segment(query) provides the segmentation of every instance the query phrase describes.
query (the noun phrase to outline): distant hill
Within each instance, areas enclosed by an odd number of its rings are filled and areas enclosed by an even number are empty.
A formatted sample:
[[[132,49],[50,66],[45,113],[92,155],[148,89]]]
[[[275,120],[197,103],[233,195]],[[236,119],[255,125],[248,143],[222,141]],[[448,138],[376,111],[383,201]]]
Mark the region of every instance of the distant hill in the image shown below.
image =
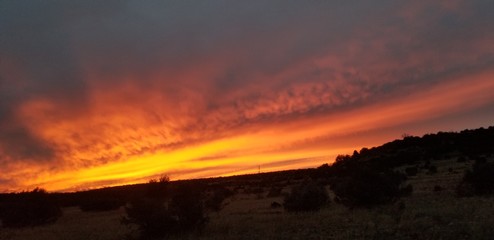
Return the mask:
[[[489,157],[494,154],[494,126],[487,128],[481,128],[473,130],[464,130],[460,132],[439,132],[435,134],[427,134],[421,137],[413,136],[407,136],[400,140],[395,140],[374,148],[363,148],[359,151],[355,150],[353,155],[339,155],[333,165],[349,160],[364,162],[368,162],[377,167],[393,168],[405,165],[416,164],[423,164],[427,165],[436,160],[456,158],[460,161]]]

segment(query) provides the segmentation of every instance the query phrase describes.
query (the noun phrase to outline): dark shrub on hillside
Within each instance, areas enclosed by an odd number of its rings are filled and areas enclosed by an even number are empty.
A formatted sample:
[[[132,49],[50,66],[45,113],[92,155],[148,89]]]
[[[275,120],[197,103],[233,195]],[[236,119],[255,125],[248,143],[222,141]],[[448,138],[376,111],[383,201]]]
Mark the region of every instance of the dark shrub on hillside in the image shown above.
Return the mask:
[[[282,192],[282,188],[280,187],[272,186],[267,195],[267,197],[271,198],[273,197],[277,197],[281,196]]]
[[[176,189],[169,205],[170,210],[177,219],[179,224],[179,229],[182,231],[192,231],[201,230],[207,221],[207,218],[205,214],[203,202],[203,190],[204,190],[201,186],[190,183],[184,183]]]
[[[204,209],[202,201],[202,191],[191,184],[182,184],[174,189],[172,198],[168,204],[160,198],[147,198],[132,201],[125,209],[128,216],[123,218],[122,223],[127,224],[133,224],[137,225],[141,239],[150,239],[163,238],[167,236],[188,232],[193,232],[202,229],[207,219],[204,213]]]
[[[407,189],[402,189],[401,186],[405,179],[403,175],[390,170],[382,170],[378,171],[370,168],[360,167],[355,167],[350,171],[333,179],[332,179],[330,187],[336,196],[335,200],[349,207],[371,207],[375,205],[387,204],[393,202],[405,194],[405,192],[413,190],[413,188]]]
[[[170,212],[165,205],[165,203],[156,199],[147,198],[132,201],[129,206],[125,208],[127,216],[121,222],[125,224],[134,224],[138,226],[138,229],[141,239],[151,239],[162,238],[177,231],[178,221]]]
[[[44,189],[37,188],[32,191],[16,194],[12,200],[7,202],[3,203],[3,210],[1,216],[3,227],[13,228],[29,227],[46,224],[53,223],[62,215],[62,211],[58,205]]]
[[[291,193],[287,195],[284,199],[284,206],[285,210],[294,212],[303,211],[317,211],[326,204],[328,203],[329,199],[328,193],[324,187],[320,185],[313,181],[306,181],[300,185],[293,188],[292,189]]]
[[[149,198],[159,199],[163,200],[169,194],[167,193],[170,179],[167,175],[163,175],[156,179],[152,179],[148,182],[147,187],[146,196]]]
[[[86,200],[80,204],[79,208],[84,212],[95,212],[110,211],[119,209],[120,207],[124,205],[123,202],[117,199],[105,198],[101,198],[103,199],[94,199]]]
[[[471,170],[466,171],[462,180],[459,184],[457,188],[457,192],[458,196],[489,195],[494,194],[494,162],[487,162],[483,160],[477,160],[473,165]]]
[[[234,192],[224,187],[218,187],[212,190],[210,195],[205,202],[205,206],[206,208],[216,212],[220,211],[223,206],[223,202],[228,198],[235,194],[234,193]]]

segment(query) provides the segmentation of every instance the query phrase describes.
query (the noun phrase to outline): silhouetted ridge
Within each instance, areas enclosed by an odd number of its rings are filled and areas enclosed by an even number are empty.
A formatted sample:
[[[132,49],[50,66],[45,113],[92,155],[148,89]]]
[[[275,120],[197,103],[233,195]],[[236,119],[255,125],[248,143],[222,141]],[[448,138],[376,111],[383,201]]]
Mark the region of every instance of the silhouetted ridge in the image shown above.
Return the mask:
[[[342,155],[338,156],[334,165],[338,165],[338,163],[351,159],[359,162],[368,161],[375,167],[391,168],[406,165],[421,163],[427,166],[432,161],[454,157],[466,159],[474,159],[480,156],[491,156],[494,152],[494,127],[482,128],[471,130],[466,130],[459,132],[439,132],[436,134],[427,134],[421,137],[411,136],[407,136],[400,140],[395,140],[378,147],[369,148],[362,148],[359,152],[354,151],[353,155]]]

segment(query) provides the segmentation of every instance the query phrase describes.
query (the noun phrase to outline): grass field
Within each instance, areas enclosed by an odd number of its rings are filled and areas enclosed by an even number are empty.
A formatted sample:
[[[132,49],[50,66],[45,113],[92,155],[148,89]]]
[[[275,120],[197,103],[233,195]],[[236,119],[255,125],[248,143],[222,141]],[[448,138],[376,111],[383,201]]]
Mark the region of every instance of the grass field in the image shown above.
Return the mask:
[[[487,239],[494,239],[494,199],[481,197],[459,198],[454,195],[454,190],[469,163],[459,163],[454,160],[434,162],[438,169],[438,173],[432,175],[423,169],[415,176],[408,179],[415,189],[412,196],[404,198],[393,204],[367,209],[350,209],[333,202],[319,212],[310,213],[289,213],[280,208],[270,208],[273,201],[282,203],[282,197],[266,198],[267,188],[263,194],[239,193],[228,199],[220,212],[209,213],[209,221],[202,233],[196,234],[175,236],[171,239]],[[119,223],[125,213],[123,209],[108,212],[92,213],[81,212],[78,208],[65,208],[63,216],[55,224],[25,229],[0,229],[0,239],[24,240],[63,239],[71,240],[86,239],[110,240],[124,239],[136,233],[133,229]],[[441,187],[441,191],[433,191],[436,185]],[[283,191],[290,190],[288,185]]]

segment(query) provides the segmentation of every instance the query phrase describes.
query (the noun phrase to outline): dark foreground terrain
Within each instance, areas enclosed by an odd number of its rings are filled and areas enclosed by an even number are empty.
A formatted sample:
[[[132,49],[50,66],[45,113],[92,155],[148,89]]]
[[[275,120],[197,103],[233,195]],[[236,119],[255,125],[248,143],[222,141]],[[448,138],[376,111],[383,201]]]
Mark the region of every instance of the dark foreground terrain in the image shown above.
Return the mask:
[[[494,239],[494,126],[487,129],[467,130],[457,133],[439,133],[416,137],[408,136],[375,148],[358,150],[351,155],[339,155],[334,163],[322,165],[318,168],[229,177],[170,182],[166,177],[144,184],[103,189],[74,193],[47,193],[40,189],[30,192],[0,195],[0,216],[2,220],[0,239]]]

